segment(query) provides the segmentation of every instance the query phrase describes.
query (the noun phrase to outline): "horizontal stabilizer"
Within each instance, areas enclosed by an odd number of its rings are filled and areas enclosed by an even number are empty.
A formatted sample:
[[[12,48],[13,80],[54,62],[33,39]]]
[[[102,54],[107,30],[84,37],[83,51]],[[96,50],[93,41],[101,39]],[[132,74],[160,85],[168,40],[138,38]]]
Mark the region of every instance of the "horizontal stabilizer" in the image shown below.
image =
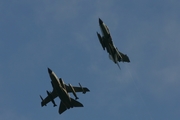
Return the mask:
[[[130,60],[128,56],[127,55],[120,52],[119,53],[121,57],[118,57],[118,61],[121,62],[121,61],[124,62],[130,62]]]
[[[74,108],[75,107],[83,107],[83,103],[82,105],[81,103],[77,101],[72,98],[71,97],[71,102]]]
[[[66,112],[67,108],[61,100],[59,108],[59,114],[62,114],[65,110]]]
[[[61,114],[68,109],[70,108],[67,108],[65,104],[61,101],[59,108],[59,114]],[[71,103],[73,106],[74,107],[83,107],[83,105],[79,102],[73,99],[74,98],[69,98],[71,99]]]

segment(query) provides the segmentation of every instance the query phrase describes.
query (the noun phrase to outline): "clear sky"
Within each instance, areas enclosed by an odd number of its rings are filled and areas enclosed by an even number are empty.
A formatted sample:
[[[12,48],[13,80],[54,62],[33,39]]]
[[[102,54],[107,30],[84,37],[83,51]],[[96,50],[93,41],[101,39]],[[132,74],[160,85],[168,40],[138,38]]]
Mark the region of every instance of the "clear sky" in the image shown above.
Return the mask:
[[[180,118],[180,49],[180,13],[179,0],[76,0],[13,0],[0,0],[0,97],[0,120],[7,120],[72,120],[76,119],[83,120],[176,120]],[[86,94],[78,93],[79,101],[85,106],[82,108],[74,108],[66,111],[61,115],[58,114],[58,107],[53,107],[53,103],[49,103],[46,107],[41,107],[40,103],[41,101],[39,95],[46,97],[46,90],[52,91],[49,75],[48,76],[47,67],[51,68],[58,76],[64,79],[65,83],[70,83],[77,86],[80,81],[82,86],[87,87],[92,91]],[[109,28],[115,45],[121,52],[127,54],[132,62],[128,63],[120,63],[121,69],[108,58],[108,54],[102,48],[97,37],[96,32],[100,32],[98,18],[101,18]],[[57,97],[55,100],[59,106],[60,101]]]

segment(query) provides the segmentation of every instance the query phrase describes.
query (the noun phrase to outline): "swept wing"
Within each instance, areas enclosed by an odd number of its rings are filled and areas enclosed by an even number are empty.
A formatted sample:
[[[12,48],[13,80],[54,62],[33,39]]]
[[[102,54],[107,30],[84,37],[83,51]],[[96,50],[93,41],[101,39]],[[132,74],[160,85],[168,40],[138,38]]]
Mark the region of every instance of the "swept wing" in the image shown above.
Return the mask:
[[[80,87],[72,86],[75,92],[81,92],[85,93],[90,91],[88,88],[84,87],[83,88],[80,84]],[[71,88],[69,87],[71,86],[66,85],[66,88],[67,92],[73,92]]]
[[[56,93],[54,89],[50,94],[51,95],[49,95],[44,99],[42,99],[41,106],[43,106],[55,99],[58,95],[57,92]]]

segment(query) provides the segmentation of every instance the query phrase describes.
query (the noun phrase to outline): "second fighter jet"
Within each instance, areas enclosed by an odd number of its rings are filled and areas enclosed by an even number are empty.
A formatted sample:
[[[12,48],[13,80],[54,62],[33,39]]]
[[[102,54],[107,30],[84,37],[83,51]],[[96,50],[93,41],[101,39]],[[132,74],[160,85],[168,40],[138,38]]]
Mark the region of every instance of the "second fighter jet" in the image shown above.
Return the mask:
[[[117,64],[120,69],[120,67],[118,63],[119,62],[130,62],[129,57],[125,54],[124,54],[119,51],[118,50],[113,43],[110,33],[109,29],[108,28],[103,21],[99,18],[99,25],[102,33],[102,37],[97,31],[97,35],[102,46],[104,50],[106,49],[109,54],[109,58],[116,64]]]

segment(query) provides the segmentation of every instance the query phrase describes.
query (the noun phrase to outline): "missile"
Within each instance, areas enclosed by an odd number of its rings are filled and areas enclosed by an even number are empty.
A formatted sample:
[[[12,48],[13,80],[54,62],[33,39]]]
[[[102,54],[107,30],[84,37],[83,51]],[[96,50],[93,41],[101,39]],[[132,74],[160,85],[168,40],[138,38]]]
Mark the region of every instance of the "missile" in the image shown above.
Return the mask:
[[[62,87],[66,90],[66,87],[63,80],[61,79],[63,78],[59,78],[60,83]]]
[[[75,99],[79,99],[76,94],[74,89],[71,84],[68,84],[71,89],[72,92],[75,97]]]
[[[79,86],[81,87],[82,91],[83,94],[87,93],[86,92],[83,88],[79,82]]]

